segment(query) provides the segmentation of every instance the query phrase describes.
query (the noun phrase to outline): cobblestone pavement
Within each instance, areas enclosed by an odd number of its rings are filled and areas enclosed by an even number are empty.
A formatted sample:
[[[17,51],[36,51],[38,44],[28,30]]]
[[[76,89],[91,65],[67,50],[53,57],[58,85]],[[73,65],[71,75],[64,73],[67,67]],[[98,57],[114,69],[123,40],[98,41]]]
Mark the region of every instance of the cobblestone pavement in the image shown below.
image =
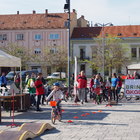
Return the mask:
[[[48,131],[45,132],[45,133],[38,137],[34,138],[34,140],[91,140],[89,139],[97,140],[140,140],[140,101],[135,102],[131,101],[128,102],[126,101],[121,102],[117,105],[115,105],[111,107],[110,106],[106,107],[105,104],[97,105],[96,105],[92,102],[86,103],[82,105],[80,104],[76,105],[73,103],[69,101],[70,102],[63,102],[62,104],[62,108],[64,109],[62,122],[58,122],[57,120],[55,125],[52,125],[56,128],[55,129]],[[17,124],[21,124],[24,122],[47,122],[51,124],[50,115],[51,108],[47,104],[46,106],[42,106],[42,107],[44,111],[42,112],[29,111],[24,113],[15,113],[15,123]],[[11,118],[9,117],[9,113],[3,112],[2,113],[2,121],[1,125],[0,130],[7,130],[19,129],[17,128],[10,128],[5,125],[10,124]],[[68,123],[68,119],[73,121],[72,123]],[[83,114],[88,114],[85,116],[80,116]],[[72,117],[76,116],[79,118],[74,118]]]

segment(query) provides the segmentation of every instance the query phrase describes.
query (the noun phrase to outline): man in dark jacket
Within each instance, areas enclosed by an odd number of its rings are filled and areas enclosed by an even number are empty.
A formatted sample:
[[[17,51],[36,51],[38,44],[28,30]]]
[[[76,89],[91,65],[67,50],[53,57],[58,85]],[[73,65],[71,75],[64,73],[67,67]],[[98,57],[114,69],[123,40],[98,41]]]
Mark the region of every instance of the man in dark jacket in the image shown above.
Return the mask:
[[[0,78],[0,86],[3,87],[7,88],[6,85],[7,85],[7,81],[5,75],[5,73],[3,72],[1,77]]]
[[[81,70],[80,75],[79,74],[77,78],[78,86],[79,98],[82,104],[83,104],[83,102],[85,99],[85,94],[87,86],[87,79],[85,75],[84,76],[84,71],[82,71]]]

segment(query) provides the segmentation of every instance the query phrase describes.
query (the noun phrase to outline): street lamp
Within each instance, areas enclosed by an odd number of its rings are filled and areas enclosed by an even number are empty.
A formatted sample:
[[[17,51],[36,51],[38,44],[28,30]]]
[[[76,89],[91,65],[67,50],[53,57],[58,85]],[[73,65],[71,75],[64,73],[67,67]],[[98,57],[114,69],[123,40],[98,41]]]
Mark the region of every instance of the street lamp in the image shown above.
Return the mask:
[[[69,38],[68,51],[68,93],[70,93],[70,0],[66,0],[66,4],[64,6],[65,13],[67,10],[68,14],[68,26],[69,34]]]
[[[104,24],[103,22],[103,24],[99,23],[97,23],[93,26],[97,27],[101,26],[102,28],[102,45],[103,49],[102,47],[103,53],[102,51],[103,55],[103,80],[105,80],[105,41],[104,28],[106,26],[113,26],[113,24],[112,23],[108,23]]]

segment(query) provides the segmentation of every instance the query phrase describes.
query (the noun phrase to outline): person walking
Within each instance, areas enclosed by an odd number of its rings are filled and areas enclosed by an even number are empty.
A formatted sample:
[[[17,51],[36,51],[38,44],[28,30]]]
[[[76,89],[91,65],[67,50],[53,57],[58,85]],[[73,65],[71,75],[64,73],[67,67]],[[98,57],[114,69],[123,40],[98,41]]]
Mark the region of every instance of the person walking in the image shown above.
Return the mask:
[[[40,105],[41,97],[44,93],[45,91],[44,90],[44,86],[42,80],[42,73],[39,73],[37,78],[35,82],[36,93],[37,99],[36,107],[37,107],[36,111],[42,111],[39,106]]]
[[[117,90],[118,79],[116,73],[114,73],[112,74],[111,83],[111,92],[112,90],[111,95],[111,99],[112,101],[112,96],[114,96],[114,102],[117,97],[117,100],[115,101],[118,101],[118,97]]]
[[[36,76],[33,72],[31,75],[31,78],[29,79],[28,80],[27,86],[29,90],[30,98],[31,107],[32,106],[36,106],[36,102],[35,98],[36,94],[36,90],[35,86]]]
[[[118,94],[120,93],[122,86],[122,80],[120,76],[118,76],[117,91],[117,103],[118,101]]]
[[[89,85],[90,95],[90,99],[93,98],[94,88],[94,82],[95,76],[94,74],[90,80]]]
[[[101,103],[100,93],[101,89],[101,86],[100,77],[98,73],[95,77],[94,82],[94,89],[96,96],[96,100],[97,104]]]
[[[20,74],[18,72],[14,77],[14,82],[17,88],[19,89],[20,87]]]
[[[78,86],[79,98],[81,102],[82,105],[85,99],[86,101],[85,97],[86,97],[85,93],[86,95],[85,91],[86,93],[87,83],[87,79],[85,75],[84,76],[84,71],[82,71],[81,70],[80,75],[79,74],[77,78]]]

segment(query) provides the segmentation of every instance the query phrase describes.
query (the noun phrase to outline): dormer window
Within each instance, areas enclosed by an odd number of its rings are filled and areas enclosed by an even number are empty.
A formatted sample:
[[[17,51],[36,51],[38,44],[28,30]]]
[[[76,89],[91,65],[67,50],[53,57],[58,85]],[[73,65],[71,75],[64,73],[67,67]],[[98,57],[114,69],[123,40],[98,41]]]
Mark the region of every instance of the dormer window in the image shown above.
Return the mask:
[[[136,34],[138,33],[133,33],[134,36],[138,35]]]
[[[117,37],[118,36],[122,36],[122,33],[118,33]]]

